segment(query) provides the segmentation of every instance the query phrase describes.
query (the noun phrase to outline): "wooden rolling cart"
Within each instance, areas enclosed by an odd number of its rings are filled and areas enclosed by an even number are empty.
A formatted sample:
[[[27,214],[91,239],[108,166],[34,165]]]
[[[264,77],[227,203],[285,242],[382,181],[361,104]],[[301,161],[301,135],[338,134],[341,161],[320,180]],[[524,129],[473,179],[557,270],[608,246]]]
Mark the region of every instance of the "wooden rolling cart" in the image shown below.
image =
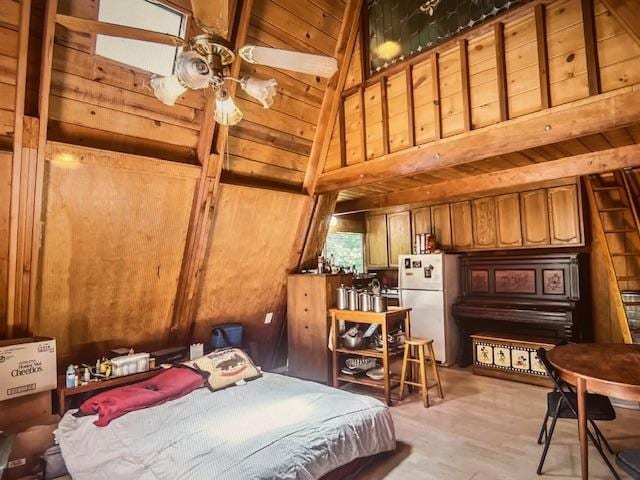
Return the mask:
[[[337,388],[343,383],[350,383],[383,389],[386,404],[391,405],[391,390],[399,386],[400,378],[392,379],[389,370],[392,357],[403,355],[403,349],[390,353],[388,343],[388,331],[402,321],[405,336],[410,336],[410,308],[390,307],[387,311],[382,313],[332,309],[330,311],[334,349],[332,353],[332,360],[333,386]],[[339,337],[340,330],[339,325],[341,321],[364,324],[376,324],[380,325],[383,342],[382,351],[378,351],[373,348],[353,349],[342,347]],[[340,355],[349,355],[376,358],[381,360],[385,378],[381,380],[374,380],[367,377],[363,378],[356,378],[341,373]]]

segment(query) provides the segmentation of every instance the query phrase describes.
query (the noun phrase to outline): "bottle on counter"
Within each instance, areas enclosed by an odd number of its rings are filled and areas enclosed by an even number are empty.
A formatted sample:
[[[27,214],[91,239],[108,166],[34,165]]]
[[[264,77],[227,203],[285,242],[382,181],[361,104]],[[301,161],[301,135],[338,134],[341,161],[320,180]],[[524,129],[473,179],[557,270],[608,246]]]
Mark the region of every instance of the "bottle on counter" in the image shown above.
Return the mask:
[[[320,274],[324,273],[324,259],[322,255],[321,255],[319,256],[318,257],[318,274]]]
[[[66,380],[65,384],[67,388],[74,388],[77,386],[76,383],[76,376],[74,366],[70,364],[67,368],[66,373]]]

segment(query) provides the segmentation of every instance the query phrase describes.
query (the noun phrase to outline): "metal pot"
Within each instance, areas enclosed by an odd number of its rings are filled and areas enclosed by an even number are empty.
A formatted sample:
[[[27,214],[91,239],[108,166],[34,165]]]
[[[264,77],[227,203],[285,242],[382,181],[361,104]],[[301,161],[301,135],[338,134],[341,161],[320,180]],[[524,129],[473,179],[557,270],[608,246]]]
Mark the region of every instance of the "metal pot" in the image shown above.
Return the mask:
[[[348,307],[348,293],[349,289],[344,286],[342,283],[337,289],[337,296],[336,305],[338,309],[342,310],[346,310]]]
[[[381,295],[374,295],[373,298],[373,311],[377,313],[383,313],[387,311],[388,307],[388,298]]]
[[[360,304],[359,306],[361,311],[367,312],[372,310],[373,307],[372,300],[373,295],[369,292],[368,291],[364,291],[360,293],[359,298]]]
[[[358,292],[355,288],[351,288],[348,292],[348,309],[354,311],[355,311],[359,309],[359,299]]]
[[[347,348],[356,349],[364,347],[366,339],[364,337],[363,332],[359,331],[355,335],[351,335],[352,332],[349,331],[341,336],[342,345]]]

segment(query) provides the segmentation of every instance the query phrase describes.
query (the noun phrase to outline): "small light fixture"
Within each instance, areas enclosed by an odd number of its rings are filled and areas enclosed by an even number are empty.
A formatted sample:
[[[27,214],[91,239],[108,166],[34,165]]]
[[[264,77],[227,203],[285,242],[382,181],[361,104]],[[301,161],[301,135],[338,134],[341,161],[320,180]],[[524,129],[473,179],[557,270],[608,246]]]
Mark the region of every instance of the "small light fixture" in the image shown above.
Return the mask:
[[[217,122],[222,125],[234,125],[240,122],[244,116],[228,93],[226,89],[220,89],[216,91],[215,108],[215,112],[214,117]]]
[[[334,215],[332,215],[330,221],[330,227],[336,227],[338,224],[338,218]]]
[[[400,54],[402,49],[400,43],[390,40],[383,43],[375,48],[376,55],[382,59],[389,61],[394,59]]]
[[[174,106],[178,98],[187,91],[187,87],[180,81],[177,75],[163,77],[161,76],[153,76],[150,82],[155,96],[163,103],[170,106]]]
[[[240,85],[243,91],[260,102],[265,109],[271,107],[274,101],[274,97],[276,94],[277,83],[275,79],[263,80],[252,77],[243,77],[240,81]]]

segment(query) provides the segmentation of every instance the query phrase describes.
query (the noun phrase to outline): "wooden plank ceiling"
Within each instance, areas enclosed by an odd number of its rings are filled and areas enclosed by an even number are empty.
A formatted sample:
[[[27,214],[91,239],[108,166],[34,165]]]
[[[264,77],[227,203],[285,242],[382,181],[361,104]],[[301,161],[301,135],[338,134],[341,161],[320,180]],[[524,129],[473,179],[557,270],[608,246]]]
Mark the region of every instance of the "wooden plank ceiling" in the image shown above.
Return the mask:
[[[428,173],[404,177],[360,187],[343,190],[339,195],[339,201],[344,201],[384,193],[440,183],[445,181],[458,179],[534,164],[545,162],[571,156],[634,144],[640,144],[640,125],[634,125],[629,127],[617,129],[597,134],[580,137],[567,141],[542,146],[508,154],[497,156],[463,165],[435,170]]]

